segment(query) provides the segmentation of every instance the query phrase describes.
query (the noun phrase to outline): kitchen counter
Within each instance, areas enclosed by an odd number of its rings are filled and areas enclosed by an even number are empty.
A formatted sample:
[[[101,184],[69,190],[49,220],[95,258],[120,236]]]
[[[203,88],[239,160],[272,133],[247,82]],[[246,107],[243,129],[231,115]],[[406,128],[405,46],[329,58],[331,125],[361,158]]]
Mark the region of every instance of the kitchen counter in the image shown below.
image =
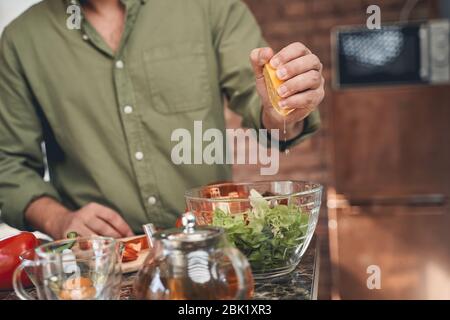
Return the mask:
[[[284,299],[307,300],[313,300],[317,299],[317,295],[319,271],[319,264],[320,262],[318,240],[313,239],[310,244],[301,261],[297,268],[293,272],[286,276],[275,278],[255,281],[255,288],[254,299],[259,300],[279,300]],[[132,290],[132,284],[137,273],[132,273],[124,276],[121,292],[120,300],[128,300],[133,299]],[[0,300],[18,300],[17,296],[12,292],[0,291]],[[30,289],[30,294],[33,294],[34,289]]]

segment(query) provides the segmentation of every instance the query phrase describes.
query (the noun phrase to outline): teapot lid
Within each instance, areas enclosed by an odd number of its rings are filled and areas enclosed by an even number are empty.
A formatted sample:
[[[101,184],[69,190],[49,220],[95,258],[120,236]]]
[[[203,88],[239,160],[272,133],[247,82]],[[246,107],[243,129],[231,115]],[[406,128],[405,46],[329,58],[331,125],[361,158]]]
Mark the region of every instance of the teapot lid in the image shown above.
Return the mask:
[[[220,239],[224,232],[222,228],[207,226],[196,226],[196,219],[194,213],[188,212],[183,215],[182,221],[183,228],[177,228],[161,231],[155,234],[153,238],[160,240],[174,248],[185,247],[185,246],[194,247],[206,246],[215,244]]]

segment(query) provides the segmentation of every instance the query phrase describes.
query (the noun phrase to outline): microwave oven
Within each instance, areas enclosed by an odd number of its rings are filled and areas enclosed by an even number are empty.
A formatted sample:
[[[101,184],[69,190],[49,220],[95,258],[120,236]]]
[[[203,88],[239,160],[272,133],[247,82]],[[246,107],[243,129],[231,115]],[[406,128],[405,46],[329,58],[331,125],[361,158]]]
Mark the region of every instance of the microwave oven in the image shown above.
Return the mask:
[[[333,83],[335,88],[341,88],[361,86],[391,85],[400,84],[435,84],[450,83],[450,20],[442,19],[419,22],[414,22],[403,24],[392,24],[384,25],[379,29],[370,30],[364,26],[347,26],[335,28],[332,32],[333,68]]]

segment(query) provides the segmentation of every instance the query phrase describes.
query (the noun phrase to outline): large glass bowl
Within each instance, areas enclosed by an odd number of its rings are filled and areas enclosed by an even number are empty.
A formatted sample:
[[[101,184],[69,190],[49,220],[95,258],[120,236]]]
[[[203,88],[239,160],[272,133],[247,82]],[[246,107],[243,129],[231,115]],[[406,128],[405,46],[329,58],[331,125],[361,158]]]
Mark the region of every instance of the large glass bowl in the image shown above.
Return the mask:
[[[224,183],[205,186],[188,190],[185,194],[187,209],[196,215],[198,225],[213,225],[222,227],[226,230],[229,241],[244,253],[249,261],[255,278],[259,279],[284,275],[294,270],[301,259],[309,244],[312,237],[317,223],[321,202],[322,186],[316,183],[297,181],[269,181],[249,183]]]

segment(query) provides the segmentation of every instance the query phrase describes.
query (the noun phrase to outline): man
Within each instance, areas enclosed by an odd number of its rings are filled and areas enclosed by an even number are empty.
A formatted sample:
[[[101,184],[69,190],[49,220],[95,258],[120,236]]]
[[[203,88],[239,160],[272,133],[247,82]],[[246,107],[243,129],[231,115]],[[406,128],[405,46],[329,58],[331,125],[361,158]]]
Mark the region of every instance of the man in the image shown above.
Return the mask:
[[[183,193],[188,188],[230,178],[230,167],[225,165],[173,165],[170,158],[171,132],[177,128],[192,129],[194,121],[201,120],[204,128],[217,128],[224,132],[223,95],[227,98],[230,108],[242,116],[244,126],[254,128],[283,129],[283,120],[270,105],[262,73],[263,64],[269,62],[275,67],[279,78],[287,81],[278,91],[283,98],[279,105],[296,109],[286,117],[287,125],[286,135],[280,130],[281,147],[286,148],[316,131],[319,125],[318,112],[314,110],[324,96],[321,62],[301,43],[292,43],[276,54],[266,46],[256,22],[246,6],[238,0],[87,0],[74,4],[81,6],[83,17],[80,29],[71,30],[67,25],[67,8],[75,3],[67,0],[46,0],[31,8],[7,27],[2,36],[0,51],[0,205],[3,220],[16,227],[37,229],[57,238],[63,238],[68,231],[75,231],[82,235],[127,236],[140,231],[142,223],[152,222],[161,227],[171,226],[184,207]],[[42,180],[44,168],[41,143],[44,139],[51,182]]]

